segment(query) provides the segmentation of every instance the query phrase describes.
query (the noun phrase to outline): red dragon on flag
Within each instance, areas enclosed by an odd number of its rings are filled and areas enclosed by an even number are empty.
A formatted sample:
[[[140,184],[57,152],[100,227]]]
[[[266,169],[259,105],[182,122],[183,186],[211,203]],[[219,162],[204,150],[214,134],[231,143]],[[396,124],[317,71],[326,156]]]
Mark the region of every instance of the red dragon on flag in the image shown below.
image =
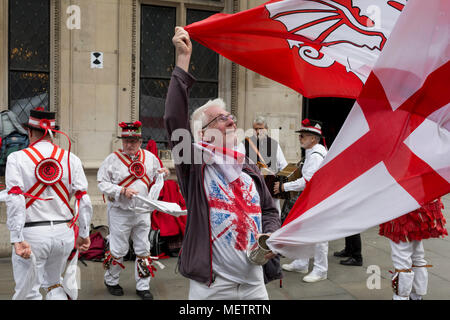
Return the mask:
[[[375,6],[372,0],[286,0],[282,1],[271,1],[258,7],[234,14],[217,14],[207,19],[190,25],[185,28],[193,39],[233,61],[258,73],[283,84],[301,93],[307,97],[329,96],[353,98],[357,97],[388,37],[406,1],[378,1]]]

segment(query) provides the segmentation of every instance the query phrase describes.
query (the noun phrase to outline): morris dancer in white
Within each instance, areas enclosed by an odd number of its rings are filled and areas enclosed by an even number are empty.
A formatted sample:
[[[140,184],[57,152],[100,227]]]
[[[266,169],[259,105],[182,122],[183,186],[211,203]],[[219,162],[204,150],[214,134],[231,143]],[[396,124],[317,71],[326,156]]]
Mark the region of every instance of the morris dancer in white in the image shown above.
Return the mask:
[[[281,184],[279,182],[275,183],[274,190],[275,194],[281,191],[302,191],[315,172],[318,170],[327,152],[326,148],[319,143],[322,136],[322,129],[320,123],[314,120],[304,119],[300,130],[298,130],[301,147],[305,149],[305,160],[302,169],[302,177],[294,181]],[[309,282],[316,282],[327,278],[328,262],[328,242],[315,244],[314,267],[310,274],[304,277],[302,281]],[[308,273],[309,259],[297,259],[289,264],[283,264],[282,268],[287,271],[294,271],[302,273]]]
[[[142,143],[141,123],[137,121],[133,123],[119,123],[122,130],[121,136],[123,149],[110,154],[103,162],[98,172],[97,178],[99,190],[109,199],[107,207],[110,231],[109,241],[110,247],[104,262],[105,271],[104,282],[111,295],[121,296],[125,293],[119,284],[120,272],[124,268],[123,259],[129,249],[129,238],[131,237],[136,255],[135,268],[136,292],[143,300],[152,300],[153,296],[150,291],[150,277],[155,269],[152,265],[152,261],[150,257],[150,245],[148,237],[150,229],[150,213],[135,213],[136,208],[134,196],[139,195],[147,198],[151,183],[156,179],[156,173],[163,173],[167,176],[170,172],[165,168],[161,168],[159,161],[151,152],[140,148]]]
[[[30,146],[26,149],[11,153],[8,157],[6,169],[6,187],[10,196],[6,199],[7,211],[7,224],[14,249],[12,253],[12,261],[16,295],[28,287],[32,289],[25,295],[25,299],[43,299],[39,291],[40,287],[47,290],[46,299],[67,299],[67,295],[61,285],[61,276],[69,256],[75,244],[78,250],[85,251],[90,247],[89,230],[92,213],[90,198],[87,194],[88,185],[80,159],[73,154],[52,143],[53,132],[59,132],[55,122],[55,113],[43,111],[43,107],[30,111],[30,117],[27,126],[30,139]],[[37,276],[34,284],[26,283],[26,276],[32,265],[30,259],[32,253],[36,261],[36,270]],[[76,208],[75,213],[70,206],[70,199],[74,194],[76,198]],[[74,230],[76,220],[79,224],[79,233],[75,243]]]

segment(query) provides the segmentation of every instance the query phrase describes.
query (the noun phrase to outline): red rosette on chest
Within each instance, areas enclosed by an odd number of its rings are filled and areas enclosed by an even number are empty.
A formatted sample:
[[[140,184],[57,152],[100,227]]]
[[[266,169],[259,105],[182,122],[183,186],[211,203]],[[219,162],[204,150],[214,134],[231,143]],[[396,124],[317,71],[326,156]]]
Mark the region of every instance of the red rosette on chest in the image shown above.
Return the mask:
[[[63,173],[63,169],[60,163],[55,159],[51,158],[47,158],[40,161],[37,165],[35,169],[35,175],[38,181],[46,185],[52,185],[56,183],[61,180]]]
[[[129,173],[139,179],[143,178],[144,177],[146,173],[146,169],[144,165],[141,161],[135,161],[131,163],[129,167]]]

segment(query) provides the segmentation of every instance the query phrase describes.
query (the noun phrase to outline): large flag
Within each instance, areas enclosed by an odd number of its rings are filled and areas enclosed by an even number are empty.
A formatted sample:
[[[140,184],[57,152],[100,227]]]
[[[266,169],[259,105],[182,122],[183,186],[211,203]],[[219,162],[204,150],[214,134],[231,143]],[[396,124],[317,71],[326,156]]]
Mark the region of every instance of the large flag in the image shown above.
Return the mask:
[[[403,11],[386,45],[355,104],[319,170],[313,176],[286,219],[285,224],[270,237],[268,244],[271,249],[289,257],[302,257],[310,254],[309,244],[343,238],[391,220],[416,209],[426,203],[450,192],[450,28],[450,0],[410,0]]]
[[[325,96],[356,98],[359,94],[395,23],[407,0],[390,1],[385,0],[285,0],[283,1],[270,1],[263,5],[234,14],[217,14],[199,22],[194,23],[185,27],[191,38],[231,60],[262,75],[285,85],[310,98]]]

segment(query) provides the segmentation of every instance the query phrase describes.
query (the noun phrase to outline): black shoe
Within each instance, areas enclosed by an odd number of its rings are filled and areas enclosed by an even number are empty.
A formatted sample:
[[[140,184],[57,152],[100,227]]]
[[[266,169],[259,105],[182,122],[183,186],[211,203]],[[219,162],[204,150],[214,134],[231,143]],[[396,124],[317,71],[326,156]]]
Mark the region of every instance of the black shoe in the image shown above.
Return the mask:
[[[362,266],[363,263],[362,260],[358,260],[352,257],[349,258],[345,260],[342,260],[341,259],[340,264],[348,266]]]
[[[350,254],[346,252],[346,251],[344,248],[343,250],[335,252],[334,253],[333,255],[337,257],[350,257]]]
[[[153,296],[151,292],[148,290],[136,290],[136,294],[144,300],[153,300]]]
[[[123,288],[119,285],[118,284],[113,286],[109,285],[105,282],[106,288],[107,286],[108,291],[111,295],[118,296],[123,296],[124,294]]]

